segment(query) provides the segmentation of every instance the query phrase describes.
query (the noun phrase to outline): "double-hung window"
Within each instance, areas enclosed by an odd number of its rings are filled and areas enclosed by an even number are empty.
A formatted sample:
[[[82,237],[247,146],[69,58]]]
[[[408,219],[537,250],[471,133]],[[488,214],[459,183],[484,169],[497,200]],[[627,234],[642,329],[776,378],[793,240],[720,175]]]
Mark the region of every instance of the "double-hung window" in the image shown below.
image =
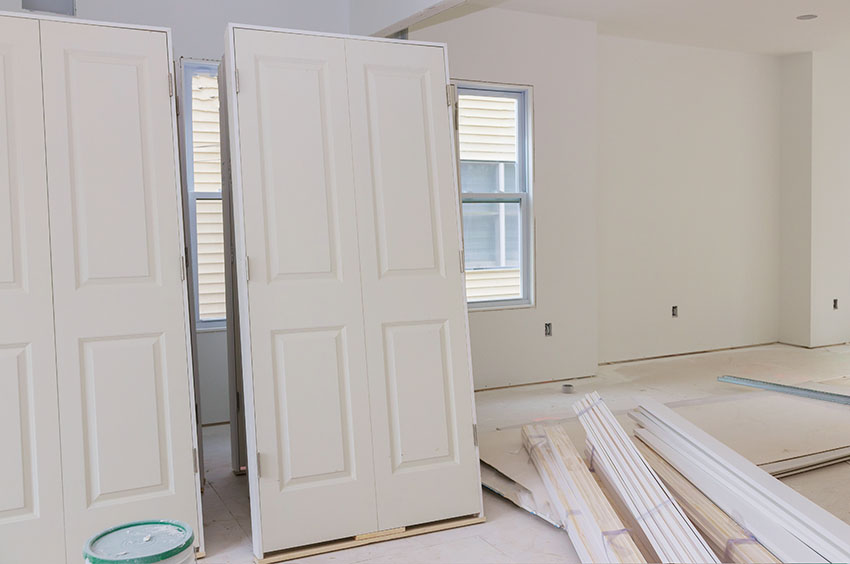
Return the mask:
[[[193,267],[196,278],[194,296],[197,328],[213,328],[224,327],[226,311],[222,198],[221,159],[219,130],[219,98],[217,72],[217,62],[183,61],[183,101],[182,106],[185,147],[186,171]]]
[[[490,308],[528,305],[532,303],[532,248],[533,220],[531,205],[530,168],[529,88],[489,85],[467,85],[458,86],[458,130],[467,298],[470,308]]]

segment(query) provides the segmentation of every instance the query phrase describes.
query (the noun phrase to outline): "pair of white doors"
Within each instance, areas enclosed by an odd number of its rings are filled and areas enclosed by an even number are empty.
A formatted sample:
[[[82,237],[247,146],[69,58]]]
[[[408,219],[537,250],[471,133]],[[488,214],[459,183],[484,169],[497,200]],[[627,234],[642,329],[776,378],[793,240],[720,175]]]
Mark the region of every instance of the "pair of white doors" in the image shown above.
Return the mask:
[[[165,30],[134,29],[13,15],[0,15],[0,453],[0,560],[5,564],[79,562],[86,538],[101,530],[128,520],[166,518],[185,520],[198,531],[197,480],[194,469],[182,231],[176,161],[169,39]]]
[[[481,504],[459,220],[459,207],[448,101],[445,46],[397,42],[230,26],[225,60],[241,339],[248,433],[249,463],[255,555],[261,557],[275,550],[481,512]]]

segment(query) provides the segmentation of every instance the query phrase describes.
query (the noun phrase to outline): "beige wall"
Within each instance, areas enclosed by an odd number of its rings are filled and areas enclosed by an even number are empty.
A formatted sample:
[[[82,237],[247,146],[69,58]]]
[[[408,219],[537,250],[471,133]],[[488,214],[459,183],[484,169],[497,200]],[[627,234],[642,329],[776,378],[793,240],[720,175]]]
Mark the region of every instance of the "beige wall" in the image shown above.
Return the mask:
[[[813,52],[812,152],[812,347],[850,341],[850,49]],[[833,310],[833,301],[839,298],[839,310]]]
[[[781,264],[780,277],[780,323],[779,340],[786,343],[807,346],[811,343],[812,235],[812,53],[804,53],[781,58],[781,132],[782,154],[780,170],[781,174],[780,241]]]
[[[533,194],[536,223],[536,306],[531,308],[470,312],[470,321],[475,388],[541,381],[594,374],[597,368],[596,164],[596,24],[494,9],[475,12],[465,9],[448,12],[457,19],[440,18],[440,22],[410,31],[410,39],[447,42],[452,78],[533,85],[534,176]],[[553,323],[553,336],[544,338],[544,322]]]
[[[778,336],[779,258],[780,68],[778,58],[599,36],[599,162],[600,362],[613,361],[777,341]],[[672,305],[678,305],[679,318],[671,317]]]

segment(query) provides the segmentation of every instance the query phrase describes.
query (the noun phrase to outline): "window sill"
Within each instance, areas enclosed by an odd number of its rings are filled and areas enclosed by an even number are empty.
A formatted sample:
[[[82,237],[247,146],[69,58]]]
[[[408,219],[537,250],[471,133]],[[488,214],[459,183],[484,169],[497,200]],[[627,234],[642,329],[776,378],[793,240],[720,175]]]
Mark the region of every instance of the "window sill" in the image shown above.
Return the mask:
[[[536,307],[533,302],[513,303],[483,302],[467,302],[467,308],[469,313],[488,311],[510,310],[521,309],[528,309]]]
[[[222,323],[221,325],[200,325],[196,327],[196,333],[205,333],[222,332],[226,331],[226,324]]]

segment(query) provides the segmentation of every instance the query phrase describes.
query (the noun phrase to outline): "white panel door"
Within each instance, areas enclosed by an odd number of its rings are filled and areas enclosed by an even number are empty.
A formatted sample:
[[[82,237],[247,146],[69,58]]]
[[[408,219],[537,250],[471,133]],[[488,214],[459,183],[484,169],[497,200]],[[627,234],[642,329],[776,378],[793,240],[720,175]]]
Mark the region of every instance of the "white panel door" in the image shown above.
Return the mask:
[[[167,43],[166,33],[43,20],[41,27],[57,357],[68,562],[78,561],[83,544],[90,535],[114,524],[137,519],[166,518],[183,520],[197,529],[197,520],[187,342],[178,185],[175,170]]]
[[[478,463],[473,434],[474,413],[460,249],[458,207],[447,101],[444,48],[351,39],[346,41],[365,319],[379,527],[383,529],[478,513],[482,507]]]
[[[0,16],[0,450],[4,459],[0,465],[0,562],[7,564],[25,564],[37,559],[44,562],[59,563],[65,560],[62,508],[62,491],[56,385],[47,194],[45,166],[39,28],[36,20]]]
[[[239,74],[238,114],[241,151],[241,194],[237,183],[234,198],[241,198],[248,269],[247,294],[251,328],[242,345],[249,343],[250,355],[243,355],[245,383],[253,382],[253,408],[259,466],[259,492],[263,552],[374,531],[377,526],[370,432],[369,408],[347,96],[344,41],[336,38],[235,29],[236,68]]]

